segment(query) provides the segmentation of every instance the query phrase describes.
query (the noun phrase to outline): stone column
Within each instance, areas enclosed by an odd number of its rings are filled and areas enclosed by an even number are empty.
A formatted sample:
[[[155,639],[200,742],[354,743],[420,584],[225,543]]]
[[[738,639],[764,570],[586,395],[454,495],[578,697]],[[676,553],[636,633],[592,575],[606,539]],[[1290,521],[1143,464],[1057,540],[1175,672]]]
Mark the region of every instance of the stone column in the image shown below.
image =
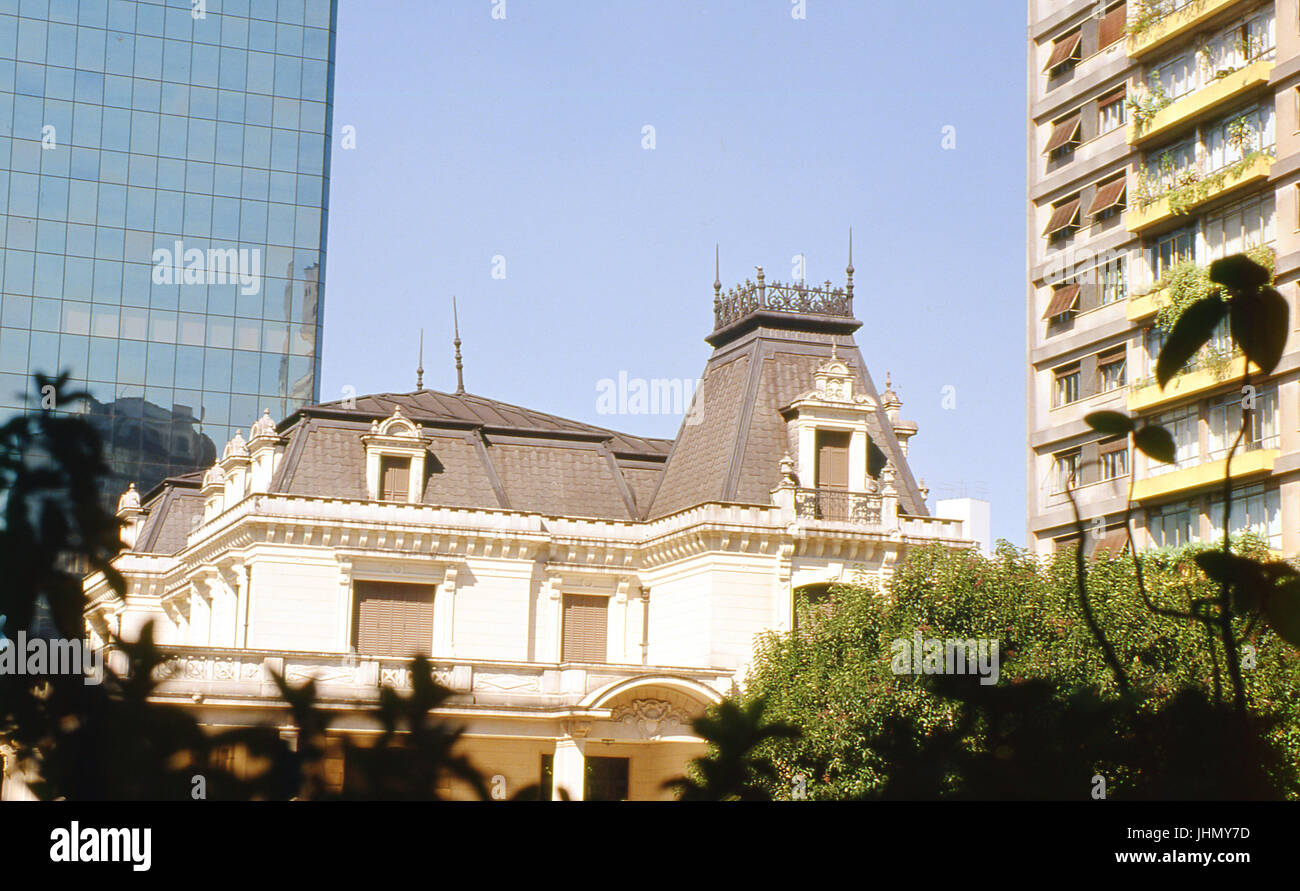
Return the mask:
[[[562,788],[573,802],[583,800],[585,792],[585,736],[588,726],[572,725],[565,728],[565,735],[556,741],[552,772],[552,800],[561,800],[560,791]]]

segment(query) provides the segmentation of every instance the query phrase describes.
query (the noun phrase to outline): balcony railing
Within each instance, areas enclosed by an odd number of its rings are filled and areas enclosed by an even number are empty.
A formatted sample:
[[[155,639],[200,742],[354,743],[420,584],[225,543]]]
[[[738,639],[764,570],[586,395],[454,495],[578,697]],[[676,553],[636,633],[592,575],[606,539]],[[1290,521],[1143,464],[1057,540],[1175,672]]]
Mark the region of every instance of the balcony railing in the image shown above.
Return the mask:
[[[796,491],[795,502],[796,516],[800,518],[869,525],[878,525],[881,521],[881,496],[875,494],[851,492],[843,490],[822,488],[815,489],[801,488]]]

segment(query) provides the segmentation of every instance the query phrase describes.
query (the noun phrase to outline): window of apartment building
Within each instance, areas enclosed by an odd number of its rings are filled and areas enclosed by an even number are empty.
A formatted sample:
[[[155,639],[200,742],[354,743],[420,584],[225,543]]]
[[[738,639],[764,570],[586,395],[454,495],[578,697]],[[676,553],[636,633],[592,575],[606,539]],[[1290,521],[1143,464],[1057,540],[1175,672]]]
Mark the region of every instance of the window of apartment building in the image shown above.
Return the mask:
[[[1080,397],[1080,367],[1078,363],[1073,364],[1053,370],[1053,407],[1060,407],[1077,401]]]
[[[1244,394],[1239,390],[1211,400],[1207,416],[1208,434],[1208,460],[1218,460],[1226,457],[1241,430],[1242,424]],[[1277,391],[1274,386],[1255,391],[1248,427],[1237,452],[1276,447],[1278,442]]]
[[[434,586],[397,582],[354,580],[353,585],[353,618],[352,645],[356,652],[367,655],[400,658],[410,658],[418,653],[430,655],[433,641]]]
[[[1190,405],[1158,415],[1153,422],[1169,431],[1175,442],[1175,462],[1171,465],[1152,459],[1148,461],[1147,476],[1153,476],[1194,465],[1199,459],[1199,413],[1196,405]]]
[[[1193,502],[1178,502],[1147,510],[1147,531],[1154,547],[1179,547],[1199,538],[1199,530],[1200,510]]]
[[[1099,445],[1098,461],[1101,481],[1112,480],[1127,476],[1129,471],[1129,456],[1127,438],[1119,438],[1103,442]]]
[[[1043,151],[1050,161],[1063,161],[1069,159],[1081,141],[1081,112],[1077,111],[1065,117],[1054,122],[1052,132]]]
[[[1098,133],[1103,134],[1123,126],[1126,122],[1125,89],[1121,88],[1116,92],[1099,100],[1098,111]]]
[[[608,597],[600,596],[565,594],[563,600],[562,654],[561,661],[603,663],[607,657],[608,621]]]
[[[1197,161],[1197,138],[1193,136],[1173,144],[1147,153],[1142,175],[1147,185],[1148,192],[1154,197],[1186,182],[1200,170]]]
[[[1194,259],[1195,243],[1195,226],[1189,226],[1160,236],[1148,250],[1148,260],[1153,281],[1158,282],[1180,262]]]
[[[407,501],[409,494],[411,459],[407,457],[391,456],[386,455],[380,457],[380,500]]]
[[[1114,302],[1127,299],[1127,257],[1120,256],[1098,266],[1097,270],[1101,288],[1101,304],[1105,305]]]
[[[1114,217],[1124,210],[1125,206],[1126,186],[1126,175],[1122,175],[1097,185],[1094,198],[1089,208],[1089,215],[1092,223],[1096,224]]]
[[[1280,490],[1261,484],[1234,489],[1229,524],[1231,536],[1250,531],[1263,539],[1274,549],[1281,549],[1282,540]],[[1223,530],[1224,503],[1220,494],[1211,496],[1210,519],[1212,528],[1221,537]]]
[[[1108,8],[1100,21],[1098,28],[1098,51],[1104,49],[1119,41],[1124,37],[1127,20],[1126,3],[1120,3]]]
[[[1080,30],[1076,29],[1054,41],[1048,61],[1044,68],[1044,72],[1050,77],[1059,76],[1075,66],[1081,58],[1081,48],[1082,34]]]
[[[1080,209],[1080,196],[1076,195],[1052,206],[1052,212],[1048,225],[1043,234],[1048,238],[1049,244],[1053,244],[1068,238],[1076,231],[1079,225]]]
[[[1098,370],[1099,390],[1102,394],[1123,388],[1127,382],[1127,361],[1126,350],[1123,347],[1098,355]]]
[[[1188,94],[1196,87],[1197,62],[1194,54],[1188,52],[1162,62],[1148,73],[1148,83],[1153,83],[1171,101]]]
[[[1212,261],[1232,254],[1243,253],[1255,247],[1273,244],[1275,237],[1275,199],[1273,191],[1233,205],[1206,217],[1202,225],[1202,231],[1206,247],[1206,261]]]
[[[1223,77],[1259,59],[1271,55],[1275,48],[1275,14],[1270,4],[1269,9],[1245,21],[1239,22],[1209,38],[1205,43],[1201,54],[1204,64],[1204,73],[1207,80],[1212,81]]]
[[[1043,316],[1046,320],[1053,321],[1072,316],[1077,312],[1081,287],[1079,283],[1068,283],[1054,287],[1054,288]]]
[[[1206,129],[1205,136],[1206,161],[1204,173],[1209,174],[1234,164],[1253,152],[1273,147],[1275,141],[1274,124],[1274,104],[1270,101],[1236,111],[1222,118]]]
[[[1079,485],[1079,474],[1081,467],[1081,452],[1078,448],[1053,455],[1052,492],[1055,494],[1064,492],[1068,489]]]

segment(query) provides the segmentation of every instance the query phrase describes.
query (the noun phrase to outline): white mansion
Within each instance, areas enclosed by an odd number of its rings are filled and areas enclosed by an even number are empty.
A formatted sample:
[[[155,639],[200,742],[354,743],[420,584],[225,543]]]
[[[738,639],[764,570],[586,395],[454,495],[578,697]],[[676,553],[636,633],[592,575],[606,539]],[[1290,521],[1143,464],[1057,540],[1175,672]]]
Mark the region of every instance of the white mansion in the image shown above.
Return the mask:
[[[114,635],[132,640],[149,619],[179,670],[159,688],[162,698],[194,709],[212,727],[288,721],[270,674],[279,670],[295,685],[313,677],[338,733],[376,732],[367,713],[380,685],[409,686],[412,654],[431,654],[439,680],[457,694],[440,713],[466,727],[465,751],[486,777],[501,776],[510,792],[535,783],[580,798],[669,798],[661,786],[705,750],[689,722],[743,683],[758,634],[792,628],[795,591],[888,572],[910,549],[932,541],[968,548],[960,521],[931,518],[905,456],[915,425],[900,419],[897,395],[877,393],[854,341],[852,265],[844,289],[780,285],[759,279],[725,293],[716,281],[713,347],[689,418],[674,441],[626,435],[465,393],[421,390],[308,406],[278,424],[266,415],[233,440],[207,473],[169,479],[141,499],[132,488],[119,505],[126,548],[115,561],[129,588],[120,600],[99,574],[86,579],[88,630],[98,646]]]

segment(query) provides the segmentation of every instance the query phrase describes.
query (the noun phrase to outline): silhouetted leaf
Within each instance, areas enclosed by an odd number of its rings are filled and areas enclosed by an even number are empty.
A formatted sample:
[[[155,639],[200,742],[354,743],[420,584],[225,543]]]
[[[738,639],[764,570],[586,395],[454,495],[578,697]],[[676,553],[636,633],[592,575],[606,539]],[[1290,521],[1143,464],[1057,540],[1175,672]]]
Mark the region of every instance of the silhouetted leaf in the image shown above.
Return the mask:
[[[1174,463],[1176,455],[1176,447],[1172,435],[1163,427],[1155,425],[1147,425],[1137,430],[1134,434],[1134,443],[1137,448],[1148,456],[1163,463]]]
[[[1158,382],[1162,389],[1174,375],[1180,372],[1197,351],[1208,342],[1216,327],[1222,320],[1228,309],[1227,305],[1218,295],[1204,298],[1189,305],[1178,318],[1158,356],[1156,374]]]
[[[1250,293],[1269,284],[1271,276],[1267,269],[1243,254],[1236,254],[1214,261],[1209,268],[1209,279],[1237,293]]]
[[[1116,436],[1126,435],[1133,430],[1133,421],[1125,415],[1115,411],[1101,411],[1088,414],[1083,419],[1093,430],[1104,434]]]
[[[1246,356],[1266,373],[1271,373],[1280,360],[1287,340],[1289,324],[1289,311],[1287,301],[1273,287],[1263,287],[1257,291],[1236,296],[1230,303],[1230,323],[1232,337],[1241,347]]]

